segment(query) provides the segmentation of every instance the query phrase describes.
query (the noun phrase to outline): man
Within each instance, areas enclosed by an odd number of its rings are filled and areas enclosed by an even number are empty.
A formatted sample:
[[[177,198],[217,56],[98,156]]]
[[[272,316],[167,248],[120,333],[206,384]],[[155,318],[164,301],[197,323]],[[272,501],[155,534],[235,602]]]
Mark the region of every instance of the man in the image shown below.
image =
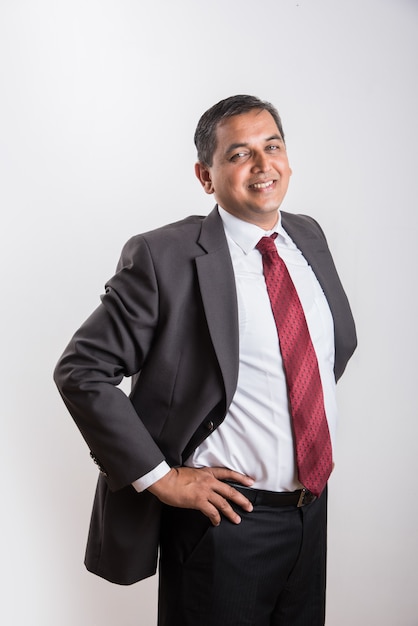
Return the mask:
[[[57,365],[54,376],[63,398],[82,433],[100,470],[86,554],[87,569],[114,582],[127,585],[156,572],[157,547],[160,546],[159,626],[268,626],[316,626],[324,623],[326,535],[326,481],[332,469],[332,444],[336,423],[335,384],[356,346],[355,326],[321,228],[311,218],[279,212],[291,176],[280,118],[274,106],[251,96],[234,96],[216,104],[201,117],[194,137],[199,157],[195,172],[206,193],[213,194],[218,204],[207,217],[192,217],[131,239],[125,246],[115,276],[108,281],[101,305],[76,333]],[[116,387],[125,375],[134,377],[130,399]]]

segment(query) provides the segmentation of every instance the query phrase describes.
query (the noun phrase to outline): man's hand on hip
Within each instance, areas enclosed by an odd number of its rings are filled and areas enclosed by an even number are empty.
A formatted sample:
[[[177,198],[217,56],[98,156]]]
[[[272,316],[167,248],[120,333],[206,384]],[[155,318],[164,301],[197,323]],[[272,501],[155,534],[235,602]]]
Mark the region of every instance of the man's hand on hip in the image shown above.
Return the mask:
[[[228,480],[248,487],[253,484],[253,479],[240,473],[224,468],[201,468],[180,467],[172,468],[170,472],[150,486],[148,490],[164,503],[174,507],[194,509],[199,510],[210,519],[211,523],[216,527],[221,521],[221,515],[236,524],[240,523],[241,519],[231,506],[230,501],[241,507],[245,511],[252,511],[252,504],[247,498],[230,485],[222,481]]]

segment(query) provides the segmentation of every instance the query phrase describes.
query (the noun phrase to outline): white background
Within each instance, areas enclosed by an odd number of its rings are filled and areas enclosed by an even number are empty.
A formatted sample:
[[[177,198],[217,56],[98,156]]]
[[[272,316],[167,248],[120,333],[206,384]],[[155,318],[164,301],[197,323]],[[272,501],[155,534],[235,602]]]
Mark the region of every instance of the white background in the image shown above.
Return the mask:
[[[327,626],[417,626],[418,620],[416,441],[417,291],[418,0],[154,0],[150,3],[139,0],[0,0],[0,20],[1,384],[1,546],[2,594],[0,620],[6,626],[153,626],[156,622],[156,578],[130,587],[118,587],[85,572],[82,562],[96,474],[87,449],[51,382],[53,366],[73,333],[97,304],[106,279],[112,275],[122,245],[131,235],[193,213],[207,214],[213,203],[194,178],[193,131],[201,113],[220,99],[238,93],[251,93],[276,104],[283,118],[293,175],[284,209],[313,214],[324,227],[357,321],[360,346],[338,388],[341,411],[336,471],[330,482],[329,581]]]

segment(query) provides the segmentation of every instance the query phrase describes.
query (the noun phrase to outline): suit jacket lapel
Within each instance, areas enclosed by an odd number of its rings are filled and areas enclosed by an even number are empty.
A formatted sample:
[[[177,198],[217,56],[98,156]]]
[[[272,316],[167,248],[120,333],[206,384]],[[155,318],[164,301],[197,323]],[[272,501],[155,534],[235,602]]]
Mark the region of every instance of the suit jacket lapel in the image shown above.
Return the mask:
[[[226,395],[226,406],[228,407],[231,401],[237,385],[239,350],[238,325],[238,311],[233,267],[221,219],[216,207],[202,223],[201,233],[198,242],[206,254],[196,257],[196,266],[203,304],[211,337],[223,377]]]

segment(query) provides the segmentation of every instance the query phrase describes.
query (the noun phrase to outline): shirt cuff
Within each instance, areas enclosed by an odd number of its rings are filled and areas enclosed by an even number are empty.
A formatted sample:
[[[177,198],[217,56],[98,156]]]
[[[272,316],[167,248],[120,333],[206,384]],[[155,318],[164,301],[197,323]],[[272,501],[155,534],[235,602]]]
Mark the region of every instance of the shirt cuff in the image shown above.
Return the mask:
[[[168,473],[172,468],[164,461],[159,464],[159,465],[149,472],[143,476],[134,481],[132,484],[136,491],[140,493],[156,482]]]

